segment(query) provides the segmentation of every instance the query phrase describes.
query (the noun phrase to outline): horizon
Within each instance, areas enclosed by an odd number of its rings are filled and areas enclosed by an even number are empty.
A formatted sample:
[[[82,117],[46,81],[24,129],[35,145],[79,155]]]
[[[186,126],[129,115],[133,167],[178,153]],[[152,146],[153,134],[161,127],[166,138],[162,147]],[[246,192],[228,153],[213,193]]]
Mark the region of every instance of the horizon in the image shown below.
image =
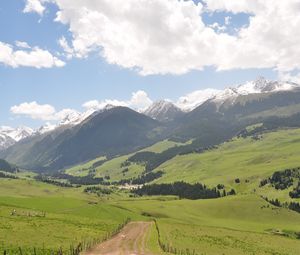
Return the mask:
[[[299,81],[299,71],[296,61],[298,52],[293,48],[294,54],[278,55],[278,45],[291,52],[291,47],[280,38],[281,33],[289,33],[294,36],[295,29],[284,18],[284,10],[291,11],[291,16],[298,13],[292,9],[298,6],[293,3],[274,3],[272,7],[259,2],[249,5],[245,1],[236,6],[234,1],[225,6],[222,1],[214,2],[210,0],[197,1],[157,0],[151,3],[144,0],[138,4],[132,0],[127,3],[127,9],[119,1],[112,3],[104,1],[93,6],[88,3],[74,3],[78,9],[69,9],[65,1],[35,0],[14,0],[0,4],[0,24],[7,29],[1,33],[0,42],[0,85],[1,93],[6,96],[0,101],[0,125],[15,127],[22,125],[36,128],[48,122],[57,123],[68,113],[72,111],[84,112],[88,103],[109,104],[127,103],[132,109],[141,109],[160,99],[167,99],[175,103],[181,98],[195,91],[207,89],[221,89],[253,80],[260,75],[272,80]],[[244,52],[245,36],[250,43],[260,51],[257,56],[251,51]],[[77,18],[82,16],[83,10],[87,10],[90,14],[83,23],[76,23]],[[263,17],[260,8],[269,14],[273,12],[277,13],[276,20]],[[275,22],[282,24],[277,30],[261,26],[262,22],[269,25]],[[278,40],[278,44],[270,46],[270,39],[268,33]],[[123,42],[118,39],[124,28],[131,32],[125,34]],[[242,51],[231,54],[232,44]],[[155,9],[159,7],[162,10],[155,19]],[[163,34],[155,29],[158,25],[164,28]],[[93,19],[105,19],[104,26]],[[260,44],[250,41],[254,38],[260,38]],[[128,18],[127,11],[135,15],[132,19]],[[144,41],[138,41],[146,35],[148,39]],[[95,25],[89,30],[89,21]],[[121,20],[116,20],[114,15],[118,15]],[[178,41],[177,39],[180,34],[184,37]],[[147,19],[141,23],[144,14]],[[168,45],[163,41],[168,38]]]
[[[84,115],[87,114],[85,118],[89,117],[92,113],[100,111],[108,107],[126,107],[140,113],[144,113],[145,112],[156,104],[160,102],[169,102],[173,105],[177,107],[184,112],[189,112],[202,105],[206,101],[212,99],[222,92],[227,89],[235,89],[248,83],[254,82],[254,83],[262,79],[268,82],[288,82],[290,81],[271,80],[267,79],[263,76],[257,76],[256,79],[247,81],[243,83],[230,85],[225,87],[221,89],[214,89],[210,87],[199,90],[193,91],[182,97],[179,97],[176,102],[167,98],[159,98],[153,101],[149,98],[145,97],[151,101],[146,107],[140,108],[135,107],[130,104],[135,92],[133,92],[131,100],[126,101],[116,100],[118,99],[110,100],[105,100],[102,102],[95,102],[98,100],[92,100],[84,103],[82,106],[83,111],[80,111],[72,109],[70,112],[66,111],[63,118],[53,121],[45,121],[40,125],[32,127],[21,124],[17,126],[0,125],[0,130],[5,130],[23,128],[29,128],[35,131],[43,127],[51,126],[55,127],[63,123],[64,119],[68,118],[74,114]],[[214,91],[215,93],[211,95],[207,99],[203,100],[195,100],[193,94],[199,94],[206,91]],[[189,98],[190,104],[182,102]],[[300,85],[298,83],[290,82],[295,84]],[[84,105],[90,105],[88,107]],[[35,101],[31,103],[36,103]],[[18,106],[13,106],[16,108]],[[9,110],[12,111],[12,108]]]

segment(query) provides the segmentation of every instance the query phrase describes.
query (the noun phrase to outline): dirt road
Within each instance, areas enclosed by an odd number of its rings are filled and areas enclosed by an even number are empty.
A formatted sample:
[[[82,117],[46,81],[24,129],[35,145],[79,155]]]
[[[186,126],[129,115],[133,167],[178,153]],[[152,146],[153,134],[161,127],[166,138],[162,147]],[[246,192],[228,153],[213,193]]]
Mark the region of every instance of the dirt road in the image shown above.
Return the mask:
[[[127,224],[121,232],[109,240],[102,243],[98,245],[92,249],[84,253],[84,255],[154,255],[147,251],[146,247],[146,243],[149,237],[150,232],[150,228],[153,223],[151,222],[132,222]]]

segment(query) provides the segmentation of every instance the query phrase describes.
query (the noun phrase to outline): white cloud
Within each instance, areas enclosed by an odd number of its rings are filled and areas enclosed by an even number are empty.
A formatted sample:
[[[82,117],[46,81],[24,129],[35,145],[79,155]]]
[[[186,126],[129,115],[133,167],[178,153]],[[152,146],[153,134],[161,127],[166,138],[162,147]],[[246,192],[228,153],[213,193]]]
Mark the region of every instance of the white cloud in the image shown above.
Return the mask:
[[[58,40],[58,43],[62,48],[66,54],[66,56],[69,60],[70,59],[73,57],[74,53],[74,51],[68,43],[65,37],[64,36],[62,37]]]
[[[87,109],[92,109],[96,110],[98,109],[102,109],[106,106],[108,105],[119,106],[128,106],[127,102],[123,101],[121,101],[113,99],[106,99],[101,101],[95,100],[93,100],[85,102],[82,106]]]
[[[287,72],[280,72],[279,75],[279,80],[293,82],[299,84],[300,84],[300,71],[299,71],[295,73]]]
[[[228,41],[224,41],[219,48],[219,54],[220,58],[215,64],[219,70],[227,70],[241,68],[273,68],[281,71],[290,71],[300,68],[300,64],[298,60],[300,57],[300,50],[298,46],[300,43],[300,36],[298,32],[300,25],[300,2],[297,0],[275,1],[255,0],[250,1],[244,0],[205,0],[207,7],[210,11],[227,11],[235,13],[244,12],[252,15],[249,19],[249,25],[240,29],[235,37],[231,36]]]
[[[184,96],[180,97],[176,103],[177,106],[182,109],[188,111],[193,109],[202,104],[209,99],[210,99],[222,91],[214,89],[208,89],[210,88],[207,89],[194,91]]]
[[[43,13],[45,9],[45,8],[42,3],[44,1],[40,0],[26,0],[26,4],[24,9],[23,12],[26,13],[35,12],[39,14],[39,15],[43,15]]]
[[[272,68],[282,71],[289,71],[300,68],[300,46],[300,36],[298,32],[300,25],[300,0],[271,1],[261,0],[204,0],[205,8],[201,3],[196,4],[191,0],[184,1],[172,0],[113,0],[92,1],[88,0],[52,0],[58,7],[56,21],[68,25],[73,37],[69,45],[65,39],[61,37],[60,44],[67,54],[68,58],[75,57],[87,57],[90,52],[97,52],[109,63],[136,70],[142,75],[171,73],[176,74],[182,74],[194,70],[201,70],[206,66],[214,66],[219,70],[243,69],[248,68]],[[243,12],[251,15],[247,26],[238,29],[236,35],[227,34],[222,26],[215,24],[211,27],[204,24],[201,15],[205,12],[221,12],[223,11],[237,13]],[[230,23],[229,15],[225,20],[225,26]]]
[[[152,104],[152,100],[150,99],[145,91],[139,90],[139,91],[132,93],[132,97],[129,102],[129,106],[135,109],[142,110],[148,107]]]
[[[31,48],[28,44],[27,42],[19,41],[15,41],[15,45],[20,48],[29,49]]]
[[[40,49],[41,48],[36,47],[25,50],[14,50],[12,45],[4,43],[0,41],[0,62],[8,66],[14,67],[14,68],[22,66],[26,67],[45,68],[57,67],[61,67],[65,65],[65,62],[52,55],[49,51]],[[26,47],[25,42],[22,42],[22,45]]]
[[[210,27],[216,31],[217,32],[222,32],[226,30],[226,26],[223,26],[216,22],[215,22],[212,24],[208,26]]]
[[[161,0],[155,0],[151,1],[145,0],[128,0],[125,2],[121,0],[109,1],[111,0],[93,1],[75,0],[71,2],[67,0],[57,0],[56,2],[60,10],[57,14],[56,21],[68,24],[73,36],[72,44],[74,52],[77,57],[85,57],[92,51],[98,51],[109,63],[132,69],[137,69],[142,75],[173,73],[179,74],[184,73],[192,69],[200,69],[206,64],[213,64],[211,57],[214,50],[213,46],[209,42],[214,39],[215,35],[214,31],[210,28],[204,26],[200,16],[202,9],[202,4],[195,5],[193,1]]]
[[[82,106],[87,109],[92,109],[96,110],[98,109],[102,109],[107,105],[120,106],[124,106],[132,108],[136,110],[141,111],[143,110],[152,104],[152,100],[150,99],[145,91],[140,90],[132,93],[132,96],[130,100],[126,101],[122,101],[114,99],[107,99],[100,101],[96,100],[92,100],[84,103]]]
[[[22,103],[19,105],[12,106],[10,110],[14,114],[19,115],[23,115],[28,116],[34,119],[49,120],[53,120],[53,116],[56,112],[54,107],[48,104],[41,105],[39,104],[35,101],[31,102],[26,102]]]
[[[73,109],[69,109],[69,108],[58,111],[51,105],[47,104],[39,104],[35,101],[31,101],[33,102],[25,102],[18,105],[12,106],[10,110],[13,114],[17,115],[21,115],[35,119],[46,121],[57,121],[65,119],[67,116],[73,118],[77,118],[80,114],[79,112]]]

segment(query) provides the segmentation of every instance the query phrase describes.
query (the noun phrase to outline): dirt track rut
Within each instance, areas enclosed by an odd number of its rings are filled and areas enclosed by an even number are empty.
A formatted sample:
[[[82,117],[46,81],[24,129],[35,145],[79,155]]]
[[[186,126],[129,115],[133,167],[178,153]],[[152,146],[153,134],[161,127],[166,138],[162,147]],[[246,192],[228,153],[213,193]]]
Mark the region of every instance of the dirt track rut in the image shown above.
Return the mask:
[[[121,232],[112,238],[96,246],[83,254],[86,255],[154,255],[146,250],[146,243],[149,237],[149,233],[152,222],[131,222],[124,227]]]

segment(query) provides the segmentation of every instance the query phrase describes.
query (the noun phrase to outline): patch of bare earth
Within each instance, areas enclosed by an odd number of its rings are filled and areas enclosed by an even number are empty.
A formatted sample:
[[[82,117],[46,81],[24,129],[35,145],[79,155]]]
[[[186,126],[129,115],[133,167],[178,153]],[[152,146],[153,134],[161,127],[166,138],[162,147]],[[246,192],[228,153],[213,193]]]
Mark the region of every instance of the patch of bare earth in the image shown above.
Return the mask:
[[[151,225],[154,223],[150,222],[131,222],[124,227],[119,234],[108,240],[83,253],[85,255],[154,255],[146,250],[146,244]]]

